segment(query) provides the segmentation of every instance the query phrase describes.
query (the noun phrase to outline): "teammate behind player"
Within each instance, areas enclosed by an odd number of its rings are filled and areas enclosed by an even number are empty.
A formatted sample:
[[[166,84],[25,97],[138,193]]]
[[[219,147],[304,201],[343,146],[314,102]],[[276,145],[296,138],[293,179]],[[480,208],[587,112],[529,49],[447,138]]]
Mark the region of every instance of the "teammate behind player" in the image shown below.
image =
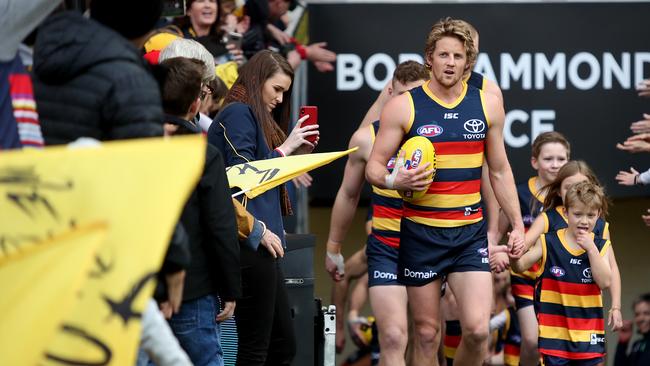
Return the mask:
[[[463,75],[470,67],[476,56],[469,29],[460,21],[447,18],[436,23],[428,36],[425,55],[432,72],[432,79],[422,86],[389,101],[382,112],[381,125],[366,170],[366,176],[372,184],[381,188],[421,191],[429,187],[425,196],[413,202],[405,202],[401,230],[398,280],[407,286],[408,299],[419,341],[414,343],[414,364],[425,364],[435,357],[435,342],[439,328],[440,276],[447,275],[458,301],[463,336],[456,355],[456,362],[465,365],[479,365],[485,357],[492,292],[492,279],[489,271],[485,225],[482,215],[480,189],[481,168],[485,149],[490,170],[490,179],[498,201],[514,227],[508,241],[512,256],[518,256],[522,249],[524,228],[517,204],[515,185],[505,151],[503,137],[504,110],[499,99],[463,82]],[[436,149],[437,167],[435,182],[428,179],[431,169],[428,163],[411,170],[396,168],[391,174],[385,167],[403,140],[418,135],[428,137]],[[382,344],[382,365],[404,365],[403,352],[396,352],[385,358]]]

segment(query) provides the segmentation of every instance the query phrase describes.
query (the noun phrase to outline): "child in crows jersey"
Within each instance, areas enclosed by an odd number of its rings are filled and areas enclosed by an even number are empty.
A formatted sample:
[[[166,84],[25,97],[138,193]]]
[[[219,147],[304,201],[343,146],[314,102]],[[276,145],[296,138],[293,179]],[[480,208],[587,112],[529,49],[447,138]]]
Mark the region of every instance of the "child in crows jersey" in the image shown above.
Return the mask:
[[[535,219],[542,211],[547,188],[556,178],[561,168],[568,162],[570,155],[570,143],[561,133],[553,131],[540,134],[534,141],[532,147],[531,164],[537,174],[526,181],[517,185],[517,190],[521,213],[526,230],[532,225]],[[511,282],[512,294],[515,300],[516,314],[521,333],[521,358],[516,357],[522,366],[533,366],[539,364],[539,355],[537,349],[538,326],[533,307],[534,280],[530,273],[538,269],[535,264],[530,270],[520,274],[512,272]],[[497,239],[508,230],[509,223],[503,212],[501,212]],[[508,256],[503,253],[494,255],[490,262],[499,265],[508,264]],[[539,237],[540,233],[535,236]]]
[[[526,233],[525,244],[527,248],[534,244],[540,235],[567,227],[568,222],[563,205],[563,201],[569,188],[579,182],[588,181],[595,185],[600,186],[597,178],[594,173],[584,161],[574,160],[564,165],[557,174],[556,178],[552,183],[545,187],[547,193],[544,202],[543,212],[535,220]],[[622,326],[621,301],[621,280],[620,273],[615,256],[615,251],[611,247],[609,258],[612,271],[612,281],[609,291],[612,306],[608,312],[608,324],[613,331],[618,331]],[[610,240],[609,223],[604,219],[608,204],[607,199],[603,202],[602,215],[597,220],[593,229],[595,236]]]
[[[539,336],[538,347],[545,366],[568,365],[593,366],[602,362],[605,352],[605,337],[601,289],[609,287],[612,280],[612,270],[610,264],[610,241],[594,235],[593,229],[606,206],[606,199],[601,187],[590,182],[580,182],[571,186],[565,194],[563,212],[568,222],[568,227],[542,235],[526,254],[510,263],[515,271],[525,270],[541,259],[541,265],[536,274],[538,281],[535,293],[535,306],[539,324]]]

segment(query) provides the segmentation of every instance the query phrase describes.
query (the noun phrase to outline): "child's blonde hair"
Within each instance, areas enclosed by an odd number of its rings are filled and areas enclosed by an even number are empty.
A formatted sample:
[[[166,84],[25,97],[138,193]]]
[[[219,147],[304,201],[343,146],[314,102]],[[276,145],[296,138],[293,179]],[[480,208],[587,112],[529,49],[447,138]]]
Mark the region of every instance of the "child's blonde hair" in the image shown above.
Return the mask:
[[[599,210],[605,214],[607,210],[607,200],[603,190],[600,186],[588,181],[584,181],[572,185],[568,190],[564,202],[565,209],[568,210],[573,207],[578,203],[584,204],[587,208]]]

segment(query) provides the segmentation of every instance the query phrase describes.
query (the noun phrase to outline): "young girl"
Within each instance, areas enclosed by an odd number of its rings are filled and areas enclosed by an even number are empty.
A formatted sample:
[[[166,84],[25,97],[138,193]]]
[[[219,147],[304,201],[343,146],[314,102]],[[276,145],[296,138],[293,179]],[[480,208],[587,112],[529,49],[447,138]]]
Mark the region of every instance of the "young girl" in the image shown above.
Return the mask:
[[[605,351],[605,337],[601,289],[608,288],[613,281],[611,244],[609,240],[598,236],[593,231],[601,215],[606,213],[607,205],[602,188],[592,182],[584,181],[569,187],[564,196],[565,207],[561,208],[563,216],[567,221],[567,227],[541,235],[530,250],[519,259],[512,261],[513,270],[523,271],[539,261],[541,265],[536,274],[538,282],[536,287],[535,304],[539,322],[539,337],[538,346],[545,365],[562,365],[573,364],[589,366],[602,362]]]
[[[559,171],[567,162],[570,156],[570,145],[567,139],[560,133],[553,131],[540,134],[534,141],[532,145],[531,164],[538,174],[530,178],[524,183],[517,185],[517,189],[522,217],[527,231],[542,210],[546,192],[544,188],[555,180]],[[520,274],[511,272],[511,288],[515,303],[518,321],[520,325],[521,336],[520,361],[522,366],[530,366],[537,365],[539,360],[537,349],[537,338],[538,328],[533,306],[533,293],[534,281],[531,272],[525,271]],[[505,233],[509,224],[507,219],[502,212],[499,221],[499,233]],[[508,259],[504,252],[500,259],[503,264],[507,264]],[[534,265],[530,270],[534,272],[538,268]]]

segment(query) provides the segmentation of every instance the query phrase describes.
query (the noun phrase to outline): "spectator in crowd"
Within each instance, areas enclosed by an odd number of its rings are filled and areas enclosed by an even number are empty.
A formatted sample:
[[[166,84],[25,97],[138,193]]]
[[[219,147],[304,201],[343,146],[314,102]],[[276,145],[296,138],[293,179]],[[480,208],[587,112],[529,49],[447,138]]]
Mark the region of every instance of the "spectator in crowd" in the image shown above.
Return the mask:
[[[61,144],[73,141],[80,137],[88,137],[100,140],[109,140],[141,137],[162,136],[162,111],[159,92],[155,81],[148,71],[139,51],[143,44],[145,37],[159,18],[162,10],[161,0],[145,0],[134,2],[123,0],[93,0],[90,5],[91,19],[87,19],[78,12],[68,11],[55,14],[44,22],[38,32],[34,53],[34,88],[46,144]]]
[[[31,80],[24,67],[18,54],[19,44],[47,15],[59,5],[61,1],[33,0],[11,0],[0,3],[0,20],[3,35],[0,40],[0,150],[19,148],[28,146],[33,147],[41,147],[43,143],[38,117],[34,100]]]
[[[336,60],[336,53],[326,49],[327,44],[323,41],[304,46],[284,32],[285,27],[282,19],[296,2],[287,0],[248,0],[245,6],[245,12],[250,18],[250,28],[244,35],[244,42],[242,47],[245,55],[249,57],[259,51],[267,48],[279,50],[287,59],[290,65],[295,69],[299,66],[302,60],[311,61],[317,69],[322,72],[332,71],[334,68],[332,63]]]
[[[269,51],[260,51],[241,70],[240,76],[225,98],[226,105],[208,131],[208,142],[221,149],[227,166],[258,160],[311,152],[315,145],[306,140],[307,136],[318,135],[317,125],[300,127],[305,118],[300,120],[288,136],[284,135],[289,123],[291,87],[294,72],[282,55]],[[278,261],[263,250],[241,246],[241,252],[243,295],[236,308],[236,318],[239,340],[237,365],[290,365],[295,353],[295,340],[283,274]],[[291,213],[285,187],[276,187],[245,203],[248,211],[259,220],[265,222],[266,230],[276,234],[285,242],[282,215]]]
[[[637,331],[641,338],[635,341],[632,346],[629,353],[627,351],[629,343],[632,337],[632,321],[626,321],[624,327],[619,333],[619,341],[617,346],[614,365],[617,366],[641,366],[650,365],[650,293],[646,293],[639,296],[633,303],[634,319],[637,329]]]
[[[215,77],[215,64],[214,59],[206,48],[202,45],[194,40],[189,39],[177,38],[167,45],[160,53],[158,61],[161,63],[168,59],[178,57],[198,59],[202,64],[202,81],[204,84],[214,79]]]
[[[171,317],[170,324],[175,334],[195,365],[223,365],[223,355],[220,344],[219,322],[231,317],[235,307],[235,301],[241,294],[239,258],[235,216],[232,205],[223,160],[219,151],[209,144],[206,153],[206,162],[202,177],[181,214],[181,222],[188,233],[192,257],[185,281],[185,289],[180,311]],[[206,93],[202,92],[205,65],[199,60],[177,57],[162,61],[161,66],[165,75],[161,88],[163,107],[165,114],[165,135],[176,135],[200,133],[200,128],[192,122],[201,105],[202,99],[207,98]],[[219,299],[225,303],[221,312]]]
[[[204,64],[202,80],[204,89],[209,95],[215,90],[210,87],[210,83],[215,79],[215,64],[214,59],[208,50],[195,40],[180,38],[174,40],[161,51],[158,61],[162,62],[168,59],[176,57],[193,58],[201,61]],[[203,131],[207,131],[207,129],[213,120],[204,113],[197,113],[194,123],[200,126],[206,126]],[[201,105],[207,104],[207,99]]]
[[[214,73],[214,62],[212,57],[205,47],[193,40],[180,38],[173,41],[166,47],[162,51],[156,61],[163,62],[168,59],[179,57],[195,59],[201,61],[203,66],[203,72],[202,79],[203,87],[202,92],[204,96],[201,103],[201,108],[204,108],[208,103],[208,97],[217,91],[209,85],[217,78]],[[255,248],[261,243],[273,256],[283,256],[283,252],[278,238],[270,231],[264,230],[264,224],[250,215],[242,205],[237,200],[233,199],[238,225],[238,230],[239,238]],[[206,132],[212,122],[212,119],[202,114],[196,114],[192,119],[191,124],[201,126],[202,131]],[[165,79],[163,75],[158,79]]]
[[[186,2],[186,15],[174,19],[173,23],[164,27],[151,37],[151,42],[156,42],[156,37],[166,38],[170,34],[189,39],[194,39],[203,44],[213,56],[219,65],[229,61],[234,61],[241,65],[244,61],[243,54],[240,47],[233,43],[227,42],[226,34],[222,28],[220,0],[190,0]]]

